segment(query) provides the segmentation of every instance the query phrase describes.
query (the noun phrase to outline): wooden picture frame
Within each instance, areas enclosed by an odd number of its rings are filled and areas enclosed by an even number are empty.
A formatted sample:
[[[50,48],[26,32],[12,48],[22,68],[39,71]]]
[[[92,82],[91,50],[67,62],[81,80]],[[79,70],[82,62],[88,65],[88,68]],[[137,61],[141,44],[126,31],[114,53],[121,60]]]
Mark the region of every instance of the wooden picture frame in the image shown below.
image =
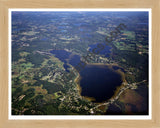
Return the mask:
[[[159,0],[143,0],[139,1],[117,0],[113,1],[107,0],[103,1],[85,0],[87,1],[77,0],[70,1],[62,0],[52,0],[54,1],[46,0],[35,0],[37,1],[29,0],[30,1],[22,0],[0,0],[0,83],[1,87],[0,92],[0,102],[1,100],[0,109],[0,128],[9,128],[13,127],[20,128],[31,127],[29,128],[40,127],[46,127],[48,128],[53,127],[70,128],[74,127],[78,128],[82,127],[86,128],[95,127],[99,127],[103,128],[110,127],[140,127],[150,128],[151,127],[156,128],[160,127],[160,121],[159,117],[160,113],[160,90],[159,83],[160,85],[159,73],[160,69],[158,64],[160,63],[158,59],[160,54],[158,49],[160,45],[158,44],[160,40],[159,33],[160,35],[159,26],[160,18],[158,17],[160,12],[160,4]],[[10,8],[133,8],[131,9],[138,8],[148,8],[152,9],[152,41],[152,85],[152,113],[152,119],[146,120],[142,120],[137,119],[133,120],[109,120],[111,119],[105,120],[9,120],[9,109],[8,111],[9,106],[8,102],[9,92],[8,84],[9,78],[9,71],[8,66],[9,62],[8,59],[9,55],[8,53],[9,49],[8,45],[9,39],[8,34],[9,36],[9,28],[8,30],[9,20],[8,13]]]

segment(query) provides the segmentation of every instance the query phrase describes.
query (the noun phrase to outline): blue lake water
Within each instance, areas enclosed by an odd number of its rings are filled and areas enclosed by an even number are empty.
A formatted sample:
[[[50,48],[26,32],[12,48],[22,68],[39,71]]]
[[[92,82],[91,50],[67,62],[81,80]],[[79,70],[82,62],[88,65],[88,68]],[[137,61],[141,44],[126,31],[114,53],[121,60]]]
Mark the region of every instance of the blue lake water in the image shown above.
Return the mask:
[[[81,94],[83,96],[92,97],[96,99],[95,103],[96,102],[101,102],[105,101],[109,99],[113,96],[116,89],[116,87],[120,86],[122,82],[122,78],[121,75],[116,72],[108,67],[109,66],[103,65],[86,65],[84,69],[82,71],[81,69],[80,75],[81,77],[80,82],[79,82],[82,89]]]
[[[99,54],[104,55],[106,56],[104,57],[108,57],[111,52],[111,47],[107,45],[106,46],[103,42],[102,44],[106,47],[102,50],[101,50]],[[88,50],[92,52],[93,49],[96,48],[98,47],[96,46],[100,43],[96,43],[96,44],[89,45],[90,49]]]
[[[73,66],[77,66],[80,62],[80,56],[79,55],[75,55],[73,56],[69,59],[69,63]]]
[[[105,101],[109,99],[114,95],[114,91],[116,90],[116,87],[120,86],[122,82],[121,75],[115,71],[121,67],[115,66],[113,66],[113,69],[110,68],[106,65],[86,65],[85,67],[81,69],[80,74],[81,79],[80,79],[79,83],[82,89],[81,94],[82,96],[93,97],[97,100],[94,102],[100,102]],[[68,67],[69,69],[69,65],[67,64],[70,64],[75,67],[76,66],[79,64],[80,60],[80,56],[78,55],[74,55],[70,52],[63,50],[53,50],[50,52],[56,56],[54,57],[60,58],[58,59],[65,63],[63,65],[66,71],[69,72]],[[109,50],[110,48],[105,49],[109,52],[110,52]],[[92,45],[92,48],[96,47],[94,46],[96,45]]]
[[[53,50],[50,52],[56,56],[54,57],[56,57],[63,62],[64,62],[64,65],[63,65],[66,71],[69,72],[68,68],[70,67],[68,65],[67,62],[68,59],[68,63],[72,65],[73,66],[77,66],[80,61],[80,56],[78,55],[72,55],[72,53],[64,50]]]
[[[58,59],[65,63],[67,62],[66,59],[68,59],[71,54],[71,52],[68,52],[64,50],[52,50],[51,53],[53,54],[58,58],[60,58]]]

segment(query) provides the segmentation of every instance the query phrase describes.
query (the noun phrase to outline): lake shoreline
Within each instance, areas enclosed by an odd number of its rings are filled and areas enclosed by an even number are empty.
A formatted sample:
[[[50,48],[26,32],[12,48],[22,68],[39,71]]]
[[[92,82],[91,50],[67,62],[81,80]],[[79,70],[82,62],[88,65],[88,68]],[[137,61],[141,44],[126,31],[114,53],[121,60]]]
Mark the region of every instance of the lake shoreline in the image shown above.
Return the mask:
[[[100,102],[96,102],[96,99],[94,97],[84,96],[80,93],[82,93],[82,88],[80,84],[81,77],[80,72],[78,72],[78,76],[76,77],[74,81],[77,85],[78,91],[79,91],[79,95],[83,98],[89,101],[93,102],[97,104],[100,104],[105,102],[111,99],[116,97],[119,91],[123,86],[124,88],[124,84],[122,83],[126,82],[125,78],[125,74],[122,70],[121,72],[121,69],[116,69],[118,70],[113,69],[113,66],[118,66],[116,67],[122,68],[116,64],[108,64],[94,63],[90,63],[85,66],[103,66],[101,67],[105,66],[104,67],[106,66],[114,72],[118,73],[120,75],[122,82],[118,87],[117,85],[115,92],[114,90],[114,95],[110,98],[107,100]]]

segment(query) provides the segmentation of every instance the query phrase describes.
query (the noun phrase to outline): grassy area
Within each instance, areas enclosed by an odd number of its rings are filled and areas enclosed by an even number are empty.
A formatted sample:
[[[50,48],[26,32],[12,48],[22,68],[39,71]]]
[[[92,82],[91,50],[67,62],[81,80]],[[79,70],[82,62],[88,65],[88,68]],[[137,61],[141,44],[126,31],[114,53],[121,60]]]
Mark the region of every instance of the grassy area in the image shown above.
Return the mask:
[[[133,39],[131,40],[135,39],[135,33],[132,31],[121,31],[123,32],[122,36],[123,35],[127,36],[128,39]]]
[[[31,53],[25,52],[21,52],[19,53],[21,57],[25,57]]]

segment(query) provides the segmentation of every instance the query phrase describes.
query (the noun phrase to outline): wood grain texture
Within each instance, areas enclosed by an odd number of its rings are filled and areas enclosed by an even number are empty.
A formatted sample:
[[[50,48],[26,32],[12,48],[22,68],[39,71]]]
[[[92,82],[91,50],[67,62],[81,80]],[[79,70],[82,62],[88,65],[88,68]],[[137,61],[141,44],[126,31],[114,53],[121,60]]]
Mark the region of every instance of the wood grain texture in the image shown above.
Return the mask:
[[[160,83],[160,49],[159,51],[160,45],[160,0],[102,0],[0,0],[0,128],[58,128],[114,128],[125,128],[123,127],[132,128],[160,128]],[[11,8],[151,8],[152,10],[152,95],[152,120],[73,120],[44,120],[46,121],[40,120],[8,120],[8,9]]]

